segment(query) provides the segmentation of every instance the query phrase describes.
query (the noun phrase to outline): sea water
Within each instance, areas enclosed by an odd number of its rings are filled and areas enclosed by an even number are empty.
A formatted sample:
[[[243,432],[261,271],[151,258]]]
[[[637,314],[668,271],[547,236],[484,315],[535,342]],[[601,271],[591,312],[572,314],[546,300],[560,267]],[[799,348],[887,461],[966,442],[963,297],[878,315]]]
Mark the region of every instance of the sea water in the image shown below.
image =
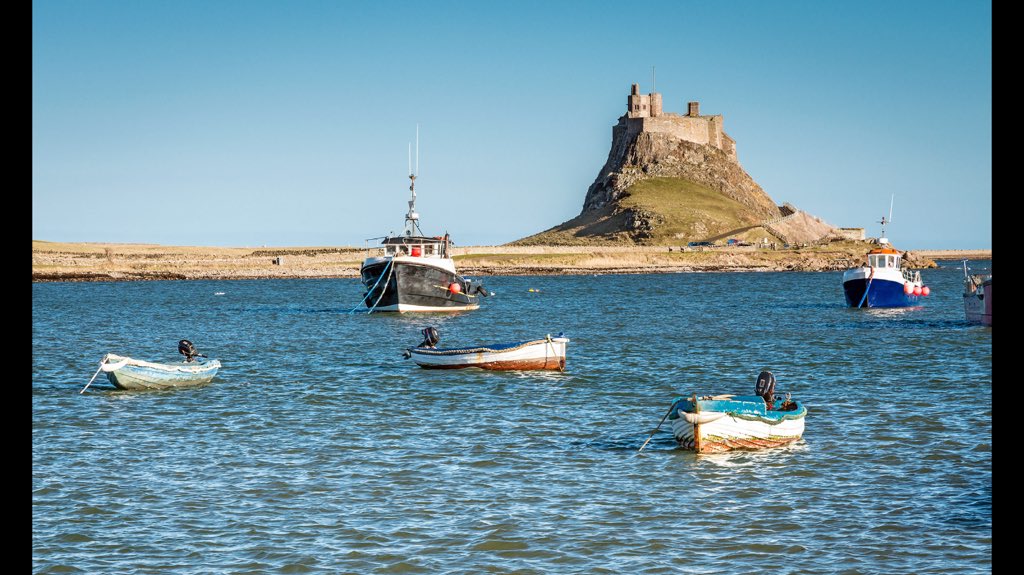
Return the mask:
[[[853,310],[845,306],[840,273],[724,273],[476,278],[498,293],[475,311],[446,315],[348,313],[364,294],[356,279],[33,284],[32,431],[32,552],[34,573],[892,573],[988,573],[992,566],[992,328],[965,323],[959,261],[921,272],[932,293],[918,309]],[[763,451],[700,455],[677,448],[666,422],[641,454],[637,452],[679,394],[753,393],[756,375],[766,368],[808,409],[804,438],[794,445]],[[401,356],[428,324],[439,328],[442,347],[502,343],[565,333],[570,339],[566,373],[423,370]],[[154,361],[177,361],[177,341],[184,338],[224,365],[211,385],[165,392],[116,391],[102,374],[80,395],[105,352]],[[980,260],[971,264],[976,273],[992,264]]]

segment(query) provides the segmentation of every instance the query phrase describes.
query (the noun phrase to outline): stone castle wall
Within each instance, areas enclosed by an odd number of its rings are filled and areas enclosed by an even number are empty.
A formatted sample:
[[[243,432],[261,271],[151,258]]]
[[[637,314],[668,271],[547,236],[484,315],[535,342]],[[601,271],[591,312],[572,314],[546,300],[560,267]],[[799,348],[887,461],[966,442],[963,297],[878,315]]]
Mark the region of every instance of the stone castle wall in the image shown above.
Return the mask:
[[[633,137],[641,133],[664,133],[686,141],[702,145],[709,145],[724,151],[733,161],[737,161],[735,141],[725,133],[723,128],[724,120],[723,115],[699,115],[699,102],[689,102],[687,115],[663,112],[661,94],[656,92],[645,95],[639,94],[639,84],[633,84],[627,103],[627,113],[623,119],[628,136]]]
[[[627,134],[632,137],[644,132],[651,133],[662,133],[697,144],[713,146],[725,152],[733,161],[737,161],[735,141],[722,130],[723,115],[692,117],[668,113],[657,117],[627,118],[626,123]]]

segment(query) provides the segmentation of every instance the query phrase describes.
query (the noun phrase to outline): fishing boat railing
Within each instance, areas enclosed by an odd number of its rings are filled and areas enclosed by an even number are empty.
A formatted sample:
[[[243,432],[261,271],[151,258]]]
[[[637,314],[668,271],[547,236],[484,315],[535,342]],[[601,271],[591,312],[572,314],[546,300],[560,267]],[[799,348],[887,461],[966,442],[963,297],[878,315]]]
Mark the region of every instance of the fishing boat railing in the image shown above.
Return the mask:
[[[907,269],[903,269],[902,274],[905,279],[910,282],[921,283],[921,278],[920,273],[921,272]]]

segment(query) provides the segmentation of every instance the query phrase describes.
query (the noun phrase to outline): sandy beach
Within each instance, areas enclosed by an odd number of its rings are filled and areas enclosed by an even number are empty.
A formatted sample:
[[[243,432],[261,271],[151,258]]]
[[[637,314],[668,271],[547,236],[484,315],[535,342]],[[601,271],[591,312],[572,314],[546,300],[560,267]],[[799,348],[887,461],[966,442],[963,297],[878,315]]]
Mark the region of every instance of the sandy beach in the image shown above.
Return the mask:
[[[365,247],[205,247],[146,244],[64,243],[33,240],[32,277],[34,282],[53,281],[119,281],[185,279],[340,278],[358,277],[360,264],[369,252]],[[598,248],[578,246],[473,246],[453,248],[453,253],[458,269],[465,275],[543,275],[729,271],[830,271],[846,269],[861,258],[870,245],[862,242],[842,242],[828,245],[788,250],[768,250],[749,247],[686,249],[657,246],[611,246]],[[933,267],[936,259],[991,258],[991,250],[934,250],[911,252],[908,260],[916,267]]]

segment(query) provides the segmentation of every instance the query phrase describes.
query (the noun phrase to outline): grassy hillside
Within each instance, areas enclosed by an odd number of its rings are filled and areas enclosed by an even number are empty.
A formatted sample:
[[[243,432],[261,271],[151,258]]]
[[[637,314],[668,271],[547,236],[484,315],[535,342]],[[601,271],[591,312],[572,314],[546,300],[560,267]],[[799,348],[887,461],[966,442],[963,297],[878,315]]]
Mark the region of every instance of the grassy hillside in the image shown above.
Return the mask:
[[[750,209],[712,189],[681,178],[659,177],[639,181],[631,186],[613,211],[607,208],[603,211],[589,212],[544,232],[515,241],[512,245],[555,245],[608,244],[612,242],[634,242],[650,245],[678,245],[693,241],[702,241],[734,230],[760,224],[760,220]],[[649,227],[639,230],[635,224],[638,219],[650,223]]]

